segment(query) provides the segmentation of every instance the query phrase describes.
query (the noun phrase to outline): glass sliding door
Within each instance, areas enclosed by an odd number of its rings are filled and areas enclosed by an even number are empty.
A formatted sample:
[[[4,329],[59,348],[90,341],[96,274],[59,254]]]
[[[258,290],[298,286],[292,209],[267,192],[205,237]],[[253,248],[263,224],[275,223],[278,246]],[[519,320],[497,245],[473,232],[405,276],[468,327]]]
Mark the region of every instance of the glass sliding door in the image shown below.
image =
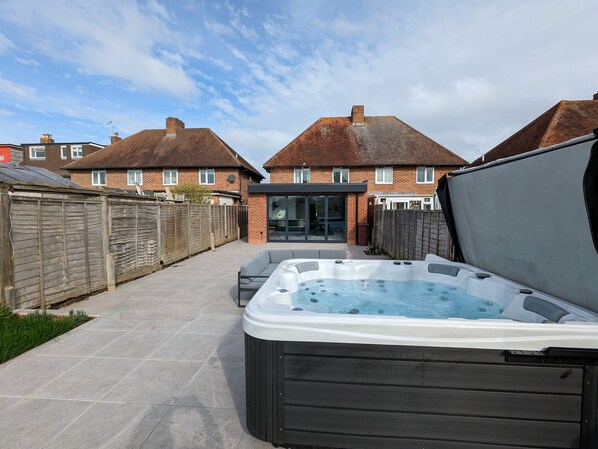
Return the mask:
[[[270,196],[268,199],[268,240],[275,241],[282,241],[286,240],[286,232],[287,224],[286,226],[287,210],[287,196]]]
[[[288,209],[288,240],[306,240],[306,227],[305,222],[306,210],[306,197],[302,196],[289,196],[287,201]]]
[[[346,217],[346,196],[335,195],[337,196],[327,196],[327,241],[346,241],[346,228],[347,224]]]
[[[268,241],[323,241],[346,242],[347,219],[346,204],[346,195],[314,195],[310,196],[268,196]]]

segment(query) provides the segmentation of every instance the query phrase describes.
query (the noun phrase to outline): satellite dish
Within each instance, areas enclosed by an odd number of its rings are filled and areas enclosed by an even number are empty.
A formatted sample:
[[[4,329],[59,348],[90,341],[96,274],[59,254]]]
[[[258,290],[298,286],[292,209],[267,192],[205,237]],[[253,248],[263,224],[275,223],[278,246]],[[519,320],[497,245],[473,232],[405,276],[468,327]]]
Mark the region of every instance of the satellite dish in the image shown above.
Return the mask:
[[[233,183],[234,182],[236,178],[234,174],[233,176],[232,174],[227,177],[227,181],[230,183]]]

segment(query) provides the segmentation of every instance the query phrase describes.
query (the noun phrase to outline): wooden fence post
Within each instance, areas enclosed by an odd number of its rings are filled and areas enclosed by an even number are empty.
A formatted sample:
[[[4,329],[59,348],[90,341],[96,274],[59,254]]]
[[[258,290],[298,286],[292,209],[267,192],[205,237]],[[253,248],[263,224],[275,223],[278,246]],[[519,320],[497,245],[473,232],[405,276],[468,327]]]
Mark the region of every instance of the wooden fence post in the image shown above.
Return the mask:
[[[13,268],[12,265],[12,246],[10,236],[10,200],[8,187],[2,187],[0,190],[0,304],[4,304],[12,308],[15,308],[14,299],[14,289],[12,279]]]
[[[39,281],[39,300],[41,309],[45,309],[45,294],[44,271],[43,244],[42,225],[42,207],[41,200],[36,200],[37,210],[37,226],[38,248],[38,259]]]
[[[107,195],[102,195],[101,198],[102,232],[102,242],[104,259],[104,263],[106,275],[106,286],[109,292],[115,290],[116,284],[114,258],[110,250],[111,221],[110,214],[110,209]]]
[[[156,225],[157,229],[157,242],[158,262],[159,262],[163,261],[162,252],[162,220],[161,222],[162,210],[163,204],[159,203],[157,205],[157,221]]]

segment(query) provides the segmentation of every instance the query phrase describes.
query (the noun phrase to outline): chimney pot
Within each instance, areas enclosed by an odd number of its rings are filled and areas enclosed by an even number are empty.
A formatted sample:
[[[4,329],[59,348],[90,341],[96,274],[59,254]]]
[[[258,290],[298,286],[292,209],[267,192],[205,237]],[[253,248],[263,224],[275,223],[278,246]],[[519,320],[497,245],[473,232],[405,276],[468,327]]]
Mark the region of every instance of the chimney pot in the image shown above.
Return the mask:
[[[177,131],[177,130],[186,128],[185,127],[185,126],[184,122],[183,122],[177,118],[173,117],[167,117],[166,120],[166,135],[168,136],[172,136],[176,135]]]
[[[122,140],[123,139],[119,136],[118,132],[114,132],[110,139],[110,141],[111,145],[116,143]]]
[[[353,126],[364,126],[365,123],[364,118],[364,106],[362,105],[354,105],[352,108],[351,114],[351,118]]]
[[[40,138],[40,143],[47,144],[49,144],[54,143],[54,139],[53,139],[51,134],[45,133],[43,133]]]
[[[598,100],[598,92],[596,92],[593,96],[593,100]]]

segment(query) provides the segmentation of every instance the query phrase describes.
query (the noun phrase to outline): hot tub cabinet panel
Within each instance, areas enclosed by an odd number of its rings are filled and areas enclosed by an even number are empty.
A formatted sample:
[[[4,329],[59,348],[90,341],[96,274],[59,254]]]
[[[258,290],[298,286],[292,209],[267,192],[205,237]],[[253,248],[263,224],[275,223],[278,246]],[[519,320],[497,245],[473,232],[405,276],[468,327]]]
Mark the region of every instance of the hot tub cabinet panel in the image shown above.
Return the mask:
[[[598,447],[596,436],[597,383],[595,359],[584,357],[584,353],[571,352],[552,357],[533,352],[412,346],[374,345],[346,343],[291,342],[263,340],[246,334],[247,427],[258,439],[289,447],[309,447],[379,449],[438,449],[593,448]]]

